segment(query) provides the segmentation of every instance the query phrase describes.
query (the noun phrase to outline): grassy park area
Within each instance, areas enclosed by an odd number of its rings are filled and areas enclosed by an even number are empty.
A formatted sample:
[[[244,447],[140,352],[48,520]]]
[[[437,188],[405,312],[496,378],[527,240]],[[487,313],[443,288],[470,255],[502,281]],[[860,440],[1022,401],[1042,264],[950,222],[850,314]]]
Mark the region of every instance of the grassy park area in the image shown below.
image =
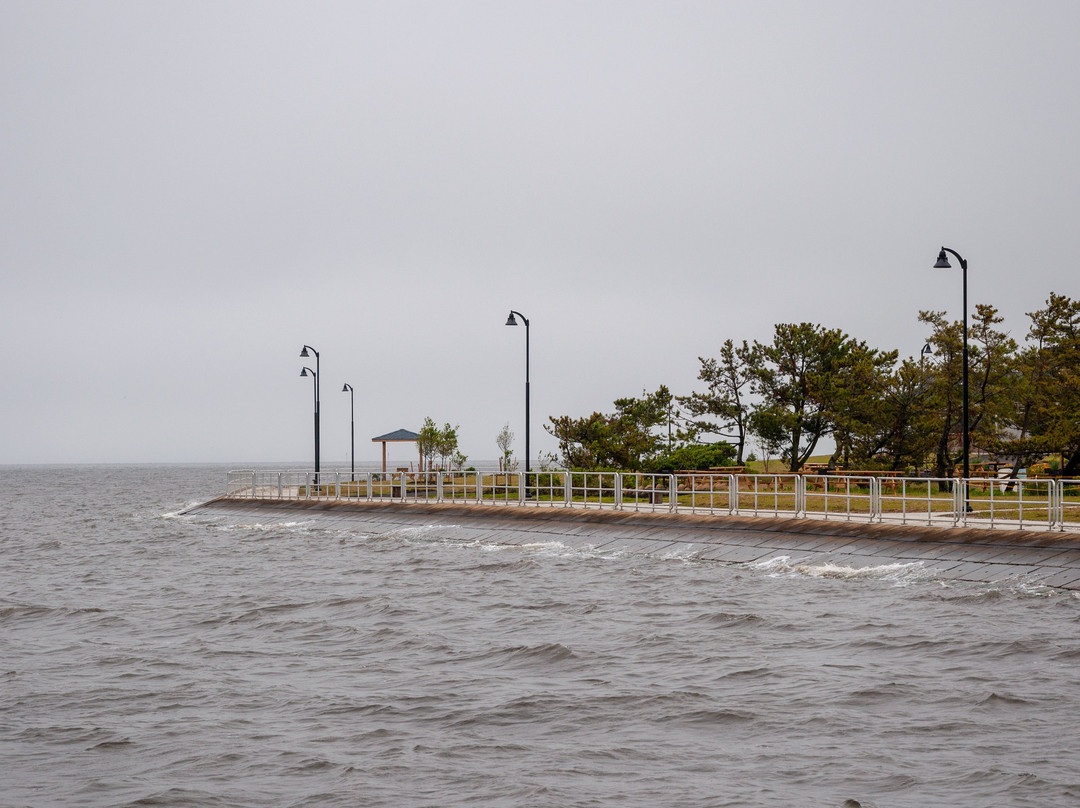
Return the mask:
[[[536,504],[654,509],[675,507],[696,512],[754,514],[806,514],[924,518],[949,517],[962,505],[952,480],[928,480],[883,474],[872,480],[869,475],[752,473],[735,474],[650,474],[638,472],[551,472],[535,472],[525,493],[521,474],[462,472],[441,474],[405,473],[363,475],[359,480],[321,480],[319,487],[302,485],[294,489],[300,498],[325,497],[336,499],[431,501],[505,504],[521,502],[523,497]],[[1012,479],[969,480],[966,502],[969,518],[1049,523],[1054,508],[1063,522],[1080,523],[1080,483],[1064,483],[1059,487],[1054,479]]]

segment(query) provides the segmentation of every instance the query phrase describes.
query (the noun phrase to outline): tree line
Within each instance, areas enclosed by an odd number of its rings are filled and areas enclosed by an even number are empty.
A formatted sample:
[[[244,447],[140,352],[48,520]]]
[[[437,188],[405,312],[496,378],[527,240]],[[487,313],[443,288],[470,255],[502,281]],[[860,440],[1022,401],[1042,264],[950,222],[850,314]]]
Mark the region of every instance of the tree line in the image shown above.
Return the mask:
[[[656,470],[709,467],[679,463],[700,462],[713,466],[744,465],[752,442],[768,456],[780,458],[791,472],[800,470],[824,438],[832,437],[836,447],[830,463],[848,469],[930,470],[937,477],[951,476],[962,455],[962,322],[949,320],[944,312],[922,311],[917,318],[929,331],[921,357],[899,360],[899,351],[877,349],[840,331],[812,323],[778,324],[769,343],[725,340],[715,358],[699,357],[701,390],[677,397],[663,384],[654,392],[614,401],[615,411],[582,417],[550,416],[545,428],[558,442],[562,463],[571,468],[615,468]],[[1042,309],[1027,314],[1030,324],[1022,344],[1011,338],[994,306],[977,304],[968,329],[969,423],[973,457],[978,453],[1009,460],[1016,470],[1050,455],[1066,477],[1080,474],[1080,301],[1052,293]]]

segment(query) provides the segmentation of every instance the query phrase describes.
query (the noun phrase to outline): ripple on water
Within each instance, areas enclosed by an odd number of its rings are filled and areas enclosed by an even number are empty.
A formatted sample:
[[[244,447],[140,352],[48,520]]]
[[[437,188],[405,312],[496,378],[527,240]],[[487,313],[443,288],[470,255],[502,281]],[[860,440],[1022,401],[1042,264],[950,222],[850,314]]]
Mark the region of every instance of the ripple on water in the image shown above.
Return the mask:
[[[0,543],[1,761],[6,802],[16,805],[350,806],[354,805],[779,806],[1071,805],[1079,803],[1072,705],[1080,698],[1080,599],[1014,582],[980,585],[929,580],[917,564],[856,568],[776,557],[763,564],[730,565],[579,550],[552,542],[497,550],[458,527],[349,530],[304,521],[241,524],[180,514],[185,505],[218,493],[225,475],[219,466],[10,471],[0,490],[21,492],[2,518],[20,526]],[[60,486],[71,507],[58,508],[40,493]]]

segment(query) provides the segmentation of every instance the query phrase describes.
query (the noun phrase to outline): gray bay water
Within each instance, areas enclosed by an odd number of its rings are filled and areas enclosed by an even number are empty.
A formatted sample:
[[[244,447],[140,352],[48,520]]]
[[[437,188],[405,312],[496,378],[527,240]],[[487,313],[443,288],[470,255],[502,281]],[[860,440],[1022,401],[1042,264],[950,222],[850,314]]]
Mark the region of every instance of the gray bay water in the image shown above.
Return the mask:
[[[176,514],[224,490],[224,466],[0,467],[0,806],[734,806],[1080,806],[1080,601],[1076,595],[1015,585],[975,585],[929,580],[910,570],[885,568],[858,575],[779,563],[746,566],[573,551],[555,544],[501,548],[441,537],[439,525],[372,536],[303,521],[271,527]]]

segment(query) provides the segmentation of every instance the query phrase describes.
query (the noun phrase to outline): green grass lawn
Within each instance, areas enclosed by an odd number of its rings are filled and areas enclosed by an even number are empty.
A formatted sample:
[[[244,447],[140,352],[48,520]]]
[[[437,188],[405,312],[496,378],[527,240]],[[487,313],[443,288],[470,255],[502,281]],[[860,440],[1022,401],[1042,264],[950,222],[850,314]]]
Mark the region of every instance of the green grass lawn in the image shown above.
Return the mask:
[[[770,474],[783,474],[772,461],[768,476],[754,476],[753,472],[764,473],[762,462],[748,464],[749,475],[741,478],[736,503],[730,503],[725,481],[715,490],[703,479],[697,491],[686,490],[691,483],[682,477],[675,501],[680,507],[725,510],[734,505],[740,512],[760,511],[790,513],[796,510],[795,478],[774,478]],[[1005,519],[1045,520],[1049,518],[1048,485],[1029,480],[1018,483],[1013,489],[1002,491],[1000,481],[976,481],[970,485],[968,498],[976,515]],[[884,514],[949,513],[955,508],[953,494],[934,483],[913,480],[904,484],[883,479],[879,506]],[[822,478],[811,478],[803,500],[806,512],[869,514],[871,506],[869,485],[859,485],[838,477],[829,480],[827,493]],[[573,501],[614,504],[613,482],[611,473],[599,474],[574,474]],[[482,501],[518,501],[520,491],[518,474],[481,474]],[[624,505],[647,504],[665,505],[671,501],[665,487],[658,486],[654,495],[649,481],[624,480]],[[442,497],[446,500],[477,500],[477,477],[471,475],[443,480]],[[313,495],[347,498],[366,498],[369,488],[367,482],[342,482],[337,485],[321,485]],[[530,497],[533,501],[563,502],[564,492],[561,478],[549,474],[540,485],[531,486]],[[436,499],[439,491],[434,481],[415,480],[406,482],[405,497],[409,499]],[[1064,519],[1071,523],[1080,522],[1080,488],[1071,485],[1065,490]],[[381,478],[370,483],[372,497],[401,498],[401,485]],[[300,496],[307,496],[307,488],[301,487]]]

